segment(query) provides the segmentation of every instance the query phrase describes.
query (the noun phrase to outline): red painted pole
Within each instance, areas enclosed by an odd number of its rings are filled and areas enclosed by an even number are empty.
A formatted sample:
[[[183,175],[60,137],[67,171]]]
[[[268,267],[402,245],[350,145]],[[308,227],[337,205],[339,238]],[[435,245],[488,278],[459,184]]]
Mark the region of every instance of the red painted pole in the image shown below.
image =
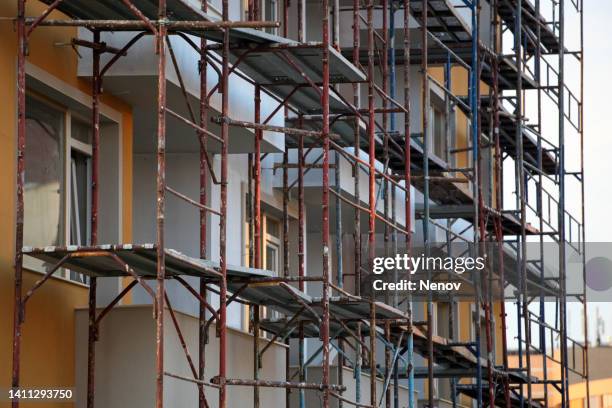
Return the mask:
[[[199,64],[200,84],[199,115],[199,124],[202,129],[208,130],[207,68],[207,42],[205,37],[201,37],[200,42],[200,60]],[[205,353],[207,339],[206,318],[206,305],[199,301],[198,342],[198,377],[200,381],[204,381],[206,364]],[[199,153],[200,187],[199,202],[203,205],[207,205],[208,171],[207,140],[207,136],[205,132],[198,133],[200,146]],[[199,214],[200,218],[200,258],[206,259],[207,255],[207,218],[208,214],[204,210],[200,210]],[[200,385],[201,391],[198,395],[198,408],[209,408],[204,393],[204,387]],[[200,277],[199,288],[199,294],[201,298],[206,300],[207,296],[207,290],[206,281]],[[208,8],[208,4],[207,0],[201,0],[201,7],[202,11],[207,12]]]
[[[97,245],[98,219],[99,168],[100,119],[99,104],[99,94],[101,91],[100,58],[100,51],[94,47],[92,51],[92,130],[92,176],[91,199],[91,245]],[[97,277],[91,277],[89,287],[88,318],[88,348],[87,371],[87,408],[93,408],[95,403],[95,343],[97,339],[96,307],[97,283]],[[93,42],[98,45],[100,41],[100,32],[96,30],[93,34]]]
[[[219,303],[220,301],[218,326],[219,338],[219,408],[226,408],[226,347],[227,283],[226,279],[227,273],[227,249],[226,245],[227,231],[227,194],[228,172],[228,156],[229,126],[226,120],[223,120],[221,127],[221,137],[223,141],[221,148],[221,180],[220,193],[221,205],[220,210],[221,214],[220,219],[220,246],[219,250],[221,279],[219,281]],[[225,29],[223,33],[222,58],[222,71],[220,80],[222,95],[222,107],[221,114],[223,119],[227,119],[229,111],[229,94],[228,90],[229,80],[229,52],[230,42],[229,29]],[[223,21],[229,21],[229,5],[228,0],[222,0],[222,17]]]
[[[160,24],[157,30],[158,76],[157,115],[157,173],[156,188],[157,206],[156,211],[157,277],[157,289],[155,301],[156,319],[156,408],[163,408],[164,350],[164,321],[165,267],[165,245],[164,234],[166,181],[165,176],[166,159],[165,154],[166,130],[166,115],[165,111],[166,101],[166,81],[165,68],[166,64],[165,45],[166,27]],[[159,19],[165,18],[166,12],[165,0],[159,0]]]
[[[22,295],[22,279],[23,257],[22,251],[24,228],[24,189],[26,128],[25,77],[25,58],[27,50],[27,43],[25,21],[25,0],[18,0],[17,35],[18,42],[17,67],[17,110],[18,114],[17,131],[17,157],[16,182],[17,186],[16,197],[15,261],[14,302],[13,317],[14,321],[13,332],[12,375],[12,388],[18,388],[20,383],[20,364],[22,316],[23,312]],[[18,408],[20,402],[16,399],[12,401],[12,408]]]
[[[329,408],[329,402],[330,363],[329,346],[329,298],[330,260],[329,215],[329,170],[330,166],[329,161],[329,152],[330,146],[329,135],[330,131],[329,116],[329,93],[330,89],[329,46],[330,42],[329,35],[329,7],[328,0],[322,0],[322,9],[323,13],[322,28],[322,41],[323,45],[322,68],[322,84],[321,101],[323,118],[322,122],[323,144],[323,165],[322,220],[323,271],[322,315],[321,338],[323,345],[323,366],[322,381],[325,387],[323,391],[323,408]]]

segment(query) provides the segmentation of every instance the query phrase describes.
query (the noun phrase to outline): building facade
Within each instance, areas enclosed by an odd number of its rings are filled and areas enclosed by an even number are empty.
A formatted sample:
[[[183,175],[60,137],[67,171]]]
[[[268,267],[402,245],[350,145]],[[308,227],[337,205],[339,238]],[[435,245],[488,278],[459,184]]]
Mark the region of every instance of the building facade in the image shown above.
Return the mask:
[[[494,2],[411,1],[358,4],[339,2],[212,1],[178,0],[159,3],[146,0],[101,3],[22,0],[0,4],[0,15],[18,18],[0,22],[0,71],[5,108],[1,113],[1,187],[7,198],[0,205],[2,310],[6,310],[0,337],[1,360],[11,362],[0,374],[3,386],[75,388],[75,406],[330,406],[445,406],[541,404],[532,392],[531,354],[549,346],[530,339],[532,320],[544,324],[543,304],[563,305],[568,295],[563,286],[564,266],[546,276],[543,253],[528,254],[527,243],[563,242],[552,251],[583,253],[582,216],[565,207],[564,125],[573,126],[582,138],[582,123],[570,114],[574,103],[582,104],[563,81],[563,65],[552,67],[549,57],[564,54],[562,22],[546,20],[559,10]],[[432,257],[487,256],[486,274],[463,276],[446,270],[443,279],[464,283],[464,293],[414,296],[373,291],[372,258],[413,252]],[[529,121],[527,101],[550,96],[550,71],[556,72],[560,123],[552,143],[544,137],[545,120]],[[565,401],[568,397],[567,372],[555,377]],[[567,340],[563,317],[547,326]],[[518,304],[516,322],[506,322],[506,309]],[[519,327],[518,343],[507,338],[509,324]],[[520,356],[515,365],[508,362],[508,350],[517,346]],[[538,23],[512,17],[536,13]],[[405,272],[390,270],[391,280],[405,278]],[[414,278],[432,279],[434,271],[428,269]],[[571,5],[566,9],[580,17],[582,7]]]

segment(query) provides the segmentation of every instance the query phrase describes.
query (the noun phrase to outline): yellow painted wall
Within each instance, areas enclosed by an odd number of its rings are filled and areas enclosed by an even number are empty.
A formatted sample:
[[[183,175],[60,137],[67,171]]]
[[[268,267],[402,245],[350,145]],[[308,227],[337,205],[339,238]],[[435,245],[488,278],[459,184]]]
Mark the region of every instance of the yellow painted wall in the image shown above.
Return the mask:
[[[469,88],[469,79],[467,70],[460,66],[451,67],[451,90],[454,95],[459,96],[464,96],[468,95]],[[455,148],[467,148],[470,144],[471,136],[468,129],[468,118],[461,110],[457,109],[456,114],[456,141]],[[469,341],[471,338],[471,331],[472,319],[470,310],[471,304],[467,302],[459,302],[459,309],[460,331],[459,336],[461,341]],[[495,334],[496,342],[496,364],[500,364],[502,357],[501,351],[502,347],[501,336],[500,302],[494,304],[493,311],[493,316],[496,321]],[[429,72],[432,77],[442,85],[444,82],[444,68],[439,66],[429,67]],[[456,156],[456,168],[469,167],[468,158],[469,156],[467,152],[459,152]],[[482,95],[488,95],[489,91],[489,87],[481,81],[480,86]]]
[[[612,377],[610,378],[606,378],[589,381],[589,396],[594,399],[603,397],[605,395],[612,395]],[[584,382],[574,384],[570,384],[569,390],[570,398],[570,408],[576,407],[581,408],[584,404],[584,400],[586,397],[586,383]],[[561,407],[561,399],[557,392],[554,398],[551,402],[550,406],[555,407]]]
[[[59,279],[51,279],[33,296],[28,304],[22,342],[22,385],[35,387],[46,386],[74,386],[74,308],[87,305],[87,288]],[[2,105],[0,112],[0,186],[1,195],[0,206],[0,309],[2,313],[0,320],[0,388],[10,387],[13,323],[12,318],[14,291],[13,287],[14,261],[16,130],[16,61],[17,39],[13,23],[7,20],[1,20],[0,26],[0,98]],[[90,94],[90,86],[87,81],[77,78],[77,56],[71,47],[56,47],[54,43],[67,43],[76,35],[76,28],[50,28],[38,28],[31,37],[28,61],[73,87]],[[118,99],[104,95],[101,102],[121,113],[123,125],[123,240],[131,241],[132,141],[132,123],[130,107]],[[0,17],[16,17],[16,1],[1,1],[0,6]],[[27,1],[27,16],[39,16],[45,6],[40,1]],[[41,275],[37,273],[24,272],[24,290],[30,288]],[[50,18],[62,18],[60,13],[52,13]],[[55,405],[38,403],[35,407],[46,407]],[[8,406],[8,403],[0,403],[0,407]]]

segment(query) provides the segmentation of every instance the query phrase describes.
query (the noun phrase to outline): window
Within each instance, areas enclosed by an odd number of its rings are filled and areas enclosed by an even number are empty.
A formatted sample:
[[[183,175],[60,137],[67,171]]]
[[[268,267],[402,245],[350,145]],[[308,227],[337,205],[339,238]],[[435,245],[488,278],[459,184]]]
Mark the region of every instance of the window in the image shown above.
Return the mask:
[[[70,230],[69,241],[71,245],[76,245],[83,246],[91,244],[91,175],[92,171],[91,166],[91,142],[92,134],[90,125],[72,115],[71,117],[70,150],[71,159],[69,172],[70,188]],[[86,276],[70,271],[70,279],[83,283],[87,283]]]
[[[263,258],[262,260],[266,270],[271,271],[274,275],[279,276],[281,275],[281,256],[282,248],[280,236],[281,223],[277,220],[265,214],[263,218],[264,224],[264,241],[262,250],[264,251]],[[280,318],[280,313],[264,308],[262,308],[263,317],[270,319],[276,319]]]
[[[444,112],[436,106],[432,106],[431,111],[431,137],[432,153],[447,162],[447,141],[446,116]]]
[[[33,95],[28,95],[26,101],[26,131],[24,205],[25,212],[24,223],[24,245],[38,247],[56,245],[90,245],[91,221],[90,207],[91,201],[91,129],[89,124],[75,113]],[[58,275],[83,284],[88,284],[87,277],[72,271],[65,270]],[[24,260],[26,267],[36,270],[46,270],[52,266],[29,259]]]
[[[279,2],[276,0],[266,0],[262,1],[264,21],[279,21],[279,11],[278,13],[279,6]],[[278,28],[274,27],[265,28],[265,31],[271,34],[278,34]]]
[[[29,96],[26,100],[26,131],[24,201],[24,243],[29,246],[59,245],[63,241],[62,237],[63,233],[62,224],[63,204],[61,194],[63,187],[63,170],[62,165],[64,148],[63,144],[64,124],[64,113]]]
[[[268,216],[265,216],[265,250],[264,261],[267,270],[274,272],[278,276],[280,273],[280,257],[281,253],[280,226],[280,222]]]

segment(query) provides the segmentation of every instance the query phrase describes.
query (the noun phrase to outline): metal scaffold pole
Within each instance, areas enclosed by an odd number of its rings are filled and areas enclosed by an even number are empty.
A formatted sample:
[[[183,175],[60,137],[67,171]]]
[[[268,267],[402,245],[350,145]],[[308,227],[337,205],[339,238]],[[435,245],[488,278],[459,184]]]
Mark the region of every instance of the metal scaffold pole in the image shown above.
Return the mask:
[[[166,62],[166,51],[165,42],[167,30],[166,25],[160,24],[157,28],[156,43],[158,58],[157,123],[157,149],[156,212],[157,290],[155,297],[156,333],[156,408],[162,408],[164,401],[164,312],[165,286],[165,206],[166,180]],[[158,7],[158,18],[163,21],[166,17],[166,5],[165,0],[159,0]]]
[[[503,191],[502,187],[503,175],[503,158],[500,138],[502,137],[499,130],[500,116],[499,65],[497,56],[500,52],[502,32],[498,10],[498,0],[494,0],[492,7],[492,11],[493,26],[495,31],[493,37],[494,55],[492,59],[491,69],[493,77],[492,80],[493,85],[492,90],[492,110],[494,146],[495,152],[494,162],[495,178],[494,176],[495,190],[495,208],[498,213],[494,220],[494,231],[498,256],[498,268],[499,280],[502,284],[499,287],[500,319],[502,352],[502,365],[504,372],[508,371],[509,364],[508,359],[507,330],[506,321],[505,287],[504,250],[504,241],[503,237],[501,213],[503,206]],[[503,378],[504,399],[505,407],[511,408],[510,393],[510,386],[508,378]]]
[[[331,261],[331,256],[329,222],[329,200],[330,188],[329,173],[330,165],[329,161],[330,141],[330,121],[329,117],[330,111],[329,103],[330,83],[329,50],[330,43],[329,36],[329,7],[328,0],[322,0],[322,10],[323,14],[322,27],[322,85],[321,94],[323,151],[322,182],[322,236],[323,258],[322,307],[321,340],[323,344],[322,379],[323,387],[323,408],[329,408],[330,386],[330,341],[329,324],[330,320],[329,307],[329,292]]]
[[[94,47],[92,51],[92,159],[91,212],[91,226],[90,245],[97,245],[98,229],[99,161],[100,127],[99,95],[101,91],[101,87],[102,79],[100,73],[100,51]],[[87,393],[87,408],[93,408],[95,403],[95,344],[98,334],[98,328],[96,323],[97,291],[97,277],[91,277],[89,284],[88,325]],[[100,42],[100,32],[95,30],[93,34],[93,43],[98,45]]]
[[[404,116],[404,186],[406,187],[405,216],[406,229],[405,240],[406,251],[410,257],[412,248],[412,210],[411,183],[411,123],[410,114],[411,110],[410,95],[411,88],[410,73],[410,58],[411,54],[410,33],[410,0],[403,0],[403,33],[404,37],[403,42],[404,59],[403,74],[403,99],[405,111]],[[414,408],[414,373],[413,350],[414,346],[412,296],[409,292],[407,298],[408,326],[407,347],[408,393],[408,408]]]
[[[565,230],[566,226],[565,219],[566,215],[565,204],[566,182],[565,175],[565,102],[565,0],[559,0],[558,6],[559,8],[559,34],[558,75],[558,121],[559,143],[559,160],[558,173],[559,193],[558,216],[559,254],[560,309],[560,327],[561,339],[560,343],[561,353],[561,380],[562,406],[569,406],[569,363],[567,339],[568,339],[567,320],[567,302],[566,249],[566,234]]]
[[[429,118],[429,83],[428,60],[428,0],[422,0],[422,18],[420,22],[421,30],[421,112],[423,143],[423,179],[424,184],[423,191],[423,199],[424,211],[422,224],[423,228],[423,235],[424,255],[426,260],[430,255],[430,238],[429,225],[430,221],[429,170],[430,161]],[[429,408],[433,408],[435,395],[434,390],[434,376],[433,315],[433,295],[431,291],[427,291],[426,315],[427,329],[427,399]],[[431,280],[432,276],[432,272],[430,268],[426,267],[427,280]]]
[[[204,131],[198,132],[199,154],[199,202],[203,207],[208,205],[208,175],[207,165],[209,165],[209,158],[207,154],[207,133],[209,120],[208,115],[208,87],[207,83],[208,77],[207,73],[208,67],[207,58],[208,56],[206,47],[208,42],[204,36],[200,39],[199,60],[199,125]],[[199,302],[198,327],[198,381],[205,381],[206,358],[205,353],[208,340],[208,335],[206,327],[206,308],[204,302]],[[208,213],[203,209],[199,209],[199,254],[201,259],[207,259],[207,246],[208,242],[207,237],[207,221]],[[205,396],[203,385],[199,385],[198,408],[208,408],[208,403]],[[207,299],[207,286],[205,278],[199,278],[199,294],[202,299]],[[208,9],[208,0],[201,0],[201,10],[206,13]]]
[[[22,250],[24,233],[24,188],[25,166],[26,132],[26,82],[25,69],[27,49],[28,48],[25,20],[25,0],[17,0],[17,38],[18,42],[17,51],[17,144],[16,149],[17,153],[16,162],[16,206],[15,215],[16,219],[15,236],[15,263],[13,317],[12,360],[12,379],[11,386],[17,389],[20,385],[20,361],[23,314],[22,292],[23,278],[23,254]],[[19,399],[14,399],[11,404],[13,408],[19,408]]]
[[[472,177],[474,209],[473,232],[474,250],[475,256],[479,255],[481,242],[484,238],[484,226],[481,219],[482,207],[480,167],[479,163],[480,157],[480,143],[481,139],[480,130],[480,89],[479,22],[480,0],[470,0],[472,36],[471,53],[470,88],[471,131],[472,161]],[[477,406],[481,407],[483,403],[482,391],[481,334],[482,284],[480,273],[476,272],[472,276],[475,289],[475,313],[474,322],[476,367],[476,394]]]
[[[227,318],[227,207],[228,185],[228,159],[229,125],[228,121],[229,111],[229,84],[230,28],[223,28],[223,41],[221,53],[221,76],[219,80],[219,90],[222,94],[221,99],[221,115],[223,119],[221,126],[221,149],[220,212],[219,231],[220,237],[219,256],[220,266],[219,293],[219,306],[217,324],[219,343],[219,408],[226,408],[226,378],[227,364],[226,360],[227,344],[226,336],[227,332],[226,324]],[[222,21],[229,21],[229,0],[222,0]]]
[[[584,355],[584,359],[583,376],[585,381],[587,408],[590,408],[590,388],[589,355],[589,341],[588,320],[587,315],[588,307],[586,283],[587,277],[586,262],[587,264],[586,251],[586,226],[585,195],[584,140],[584,76],[585,69],[584,52],[584,0],[580,0],[577,7],[579,15],[580,37],[580,98],[579,121],[580,153],[580,183],[581,193],[582,249],[582,287],[583,291],[582,296],[583,309]]]

